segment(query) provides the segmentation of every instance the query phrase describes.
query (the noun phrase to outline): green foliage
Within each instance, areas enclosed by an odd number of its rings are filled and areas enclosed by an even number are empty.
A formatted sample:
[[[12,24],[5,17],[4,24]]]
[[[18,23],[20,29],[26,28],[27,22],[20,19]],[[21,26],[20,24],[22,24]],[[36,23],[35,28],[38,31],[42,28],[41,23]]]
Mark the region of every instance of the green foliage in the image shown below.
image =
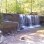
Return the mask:
[[[0,3],[0,12],[5,13],[30,13],[32,9],[32,12],[38,12],[42,11],[42,8],[44,8],[44,0],[1,0]],[[43,11],[42,14],[44,13]]]

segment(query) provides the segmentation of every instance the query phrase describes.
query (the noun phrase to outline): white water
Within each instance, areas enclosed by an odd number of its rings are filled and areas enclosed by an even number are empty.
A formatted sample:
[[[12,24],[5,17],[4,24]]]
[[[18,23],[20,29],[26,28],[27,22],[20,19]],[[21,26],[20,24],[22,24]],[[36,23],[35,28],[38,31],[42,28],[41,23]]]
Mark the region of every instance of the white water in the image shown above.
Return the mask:
[[[20,16],[21,26],[24,26],[24,19],[25,21],[24,15],[20,14]]]
[[[22,23],[21,26],[23,23],[23,26],[21,27],[26,28],[31,28],[40,27],[39,20],[39,16],[37,15],[26,15],[28,19],[29,21],[29,26],[25,26],[24,24],[25,22],[24,21],[25,19],[24,18],[27,18],[25,17],[22,19]],[[32,19],[34,19],[36,21],[34,22],[35,24],[34,26],[32,23]],[[23,16],[23,15],[22,14],[22,16]],[[21,18],[22,18],[22,17],[21,16]],[[32,18],[32,17],[33,17],[34,18]]]

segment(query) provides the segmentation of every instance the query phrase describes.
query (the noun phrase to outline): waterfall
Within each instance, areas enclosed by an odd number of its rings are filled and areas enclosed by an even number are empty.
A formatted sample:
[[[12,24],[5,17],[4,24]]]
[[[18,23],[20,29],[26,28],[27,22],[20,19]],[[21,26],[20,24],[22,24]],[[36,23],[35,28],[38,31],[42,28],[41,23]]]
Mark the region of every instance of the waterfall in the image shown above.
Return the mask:
[[[39,20],[39,16],[37,15],[35,15],[35,23],[36,27],[40,26],[40,25],[39,22],[40,24]]]
[[[25,16],[21,15],[19,16],[22,16],[21,19],[22,24],[21,25],[26,28],[27,26],[23,24],[26,22],[28,22],[29,26],[27,27],[32,28],[41,26],[39,24],[39,16],[37,15],[25,15],[27,16],[23,15]],[[24,20],[27,19],[26,21]],[[24,21],[25,21],[25,22],[24,23]]]
[[[32,20],[33,18],[34,20],[34,16],[32,15],[27,15],[27,16],[29,20],[29,28],[34,28],[34,26]]]
[[[32,26],[32,19],[31,21],[32,17],[31,19],[32,16],[31,15],[27,15],[27,16],[29,20],[29,26]]]
[[[19,17],[20,20],[19,27],[27,28],[31,28],[38,27],[40,26],[39,21],[39,16],[37,15],[31,15],[19,14],[20,18]],[[3,15],[3,22],[12,22],[14,21],[9,21],[6,15]]]
[[[20,25],[21,27],[25,25],[24,24],[25,22],[24,23],[25,19],[25,15],[20,14]]]

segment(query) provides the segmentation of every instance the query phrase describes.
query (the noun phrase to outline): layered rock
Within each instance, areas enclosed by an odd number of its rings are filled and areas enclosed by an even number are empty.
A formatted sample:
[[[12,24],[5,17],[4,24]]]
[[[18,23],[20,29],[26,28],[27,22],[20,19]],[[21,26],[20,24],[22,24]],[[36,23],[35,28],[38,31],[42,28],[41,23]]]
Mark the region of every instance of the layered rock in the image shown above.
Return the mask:
[[[17,30],[18,28],[18,24],[19,26],[18,22],[4,22],[0,24],[0,29],[4,32],[2,33],[6,33]]]
[[[17,14],[4,14],[2,15],[3,17],[3,21],[10,21],[19,22],[19,15]]]
[[[40,24],[43,25],[44,25],[44,16],[40,16]]]

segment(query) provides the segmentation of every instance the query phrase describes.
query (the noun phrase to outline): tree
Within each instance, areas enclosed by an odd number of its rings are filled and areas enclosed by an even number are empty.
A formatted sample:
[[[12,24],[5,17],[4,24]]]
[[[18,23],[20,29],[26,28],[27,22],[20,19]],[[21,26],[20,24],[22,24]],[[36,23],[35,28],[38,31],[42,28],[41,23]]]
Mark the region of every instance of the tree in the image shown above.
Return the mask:
[[[42,11],[42,9],[44,6],[44,0],[1,0],[0,3],[1,7],[0,5],[0,12],[5,13],[24,13],[25,15],[25,13],[38,12]]]

